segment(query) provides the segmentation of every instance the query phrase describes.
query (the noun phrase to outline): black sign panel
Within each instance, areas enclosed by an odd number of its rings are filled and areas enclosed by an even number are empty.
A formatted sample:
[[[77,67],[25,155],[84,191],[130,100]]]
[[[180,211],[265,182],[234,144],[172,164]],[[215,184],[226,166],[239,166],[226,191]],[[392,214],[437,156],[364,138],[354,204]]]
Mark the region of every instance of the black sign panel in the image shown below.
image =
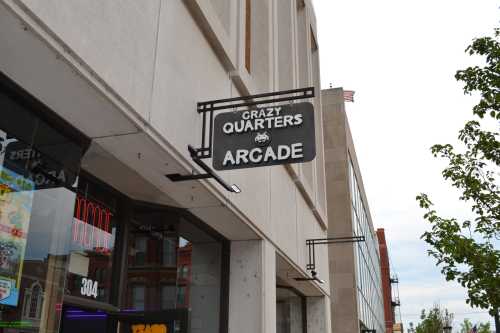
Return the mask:
[[[315,143],[314,110],[312,103],[300,103],[218,114],[214,120],[213,167],[217,170],[226,170],[294,163],[310,162],[316,156]]]

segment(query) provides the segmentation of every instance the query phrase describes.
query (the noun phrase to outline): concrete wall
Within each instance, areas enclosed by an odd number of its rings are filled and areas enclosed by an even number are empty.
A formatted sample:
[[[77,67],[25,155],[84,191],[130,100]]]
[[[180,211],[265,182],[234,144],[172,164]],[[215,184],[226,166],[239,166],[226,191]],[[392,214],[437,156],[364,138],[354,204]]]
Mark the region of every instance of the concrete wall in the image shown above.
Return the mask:
[[[274,333],[276,329],[276,277],[275,270],[276,254],[272,245],[265,241],[241,241],[233,242],[231,248],[231,257],[229,315],[229,333],[242,333],[265,332]]]
[[[352,237],[351,198],[349,188],[348,166],[347,127],[347,120],[345,112],[342,89],[322,91],[323,98],[325,159],[327,190],[327,201],[329,216],[329,222],[328,237]],[[355,256],[352,243],[332,245],[329,250],[330,274],[332,281],[330,285],[332,304],[331,308],[332,332],[339,333],[359,332],[357,300],[356,296],[357,290],[356,285]]]
[[[191,329],[192,333],[215,333],[219,332],[219,321],[220,315],[219,311],[220,299],[220,289],[221,273],[219,268],[221,264],[220,260],[221,256],[221,246],[217,243],[194,243],[192,249],[192,280],[190,288],[191,318]]]
[[[85,159],[87,168],[100,178],[133,198],[182,207],[188,209],[230,240],[265,240],[290,266],[290,276],[308,276],[305,266],[307,261],[306,239],[327,237],[327,216],[323,159],[322,114],[317,50],[313,50],[313,40],[317,40],[314,11],[309,0],[252,0],[252,64],[249,72],[244,65],[245,0],[155,0],[143,2],[132,0],[107,1],[93,0],[0,0],[0,42],[7,47],[0,60],[0,70],[93,140],[93,148]],[[275,90],[303,87],[315,85],[317,97],[311,101],[315,104],[318,159],[307,164],[222,172],[220,176],[243,189],[241,194],[230,194],[211,180],[182,183],[170,183],[163,175],[170,173],[189,173],[195,168],[185,147],[189,144],[199,147],[202,119],[196,111],[196,102]],[[327,248],[318,248],[317,260],[319,277],[328,281],[323,285],[304,282],[304,290],[312,285],[315,293],[329,295]],[[137,177],[140,190],[127,185],[126,177]],[[110,160],[115,172],[104,169]]]
[[[329,216],[329,224],[328,233],[329,237],[341,237],[364,236],[366,241],[359,243],[339,244],[332,246],[329,250],[332,307],[331,316],[333,333],[345,333],[359,331],[361,322],[371,329],[382,330],[383,326],[382,291],[380,273],[380,258],[377,239],[371,218],[365,191],[347,118],[342,88],[322,90],[322,98],[324,117],[324,140],[326,165],[327,201]],[[356,196],[356,209],[353,208],[353,196]],[[370,257],[368,266],[366,256]]]

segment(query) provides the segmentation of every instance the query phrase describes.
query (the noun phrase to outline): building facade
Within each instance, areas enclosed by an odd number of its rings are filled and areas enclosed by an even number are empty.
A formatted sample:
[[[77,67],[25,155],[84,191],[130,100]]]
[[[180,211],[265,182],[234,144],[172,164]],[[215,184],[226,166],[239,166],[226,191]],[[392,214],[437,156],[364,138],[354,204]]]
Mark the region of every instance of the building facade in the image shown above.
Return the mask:
[[[381,264],[381,271],[382,287],[384,307],[384,312],[386,331],[387,333],[403,332],[403,326],[401,322],[398,322],[396,315],[396,308],[400,306],[399,291],[397,287],[399,280],[396,275],[392,275],[391,271],[388,248],[385,235],[385,230],[382,228],[378,228],[376,232],[379,243],[379,249]],[[393,283],[397,288],[392,288]],[[401,320],[399,315],[399,320]]]
[[[342,88],[322,90],[323,119],[327,188],[327,197],[329,217],[328,236],[332,238],[343,237],[364,236],[364,241],[360,242],[336,244],[329,247],[330,274],[332,333],[364,332],[385,332],[380,256],[377,237],[371,217],[359,167],[345,111],[344,92]]]
[[[327,248],[316,249],[317,272],[323,281],[309,279],[306,239],[326,238],[328,225],[318,47],[314,10],[309,0],[188,0],[116,1],[0,0],[0,186],[0,333],[48,332],[322,332],[330,332],[330,291]],[[173,183],[164,175],[202,173],[187,151],[187,145],[199,146],[203,119],[197,111],[197,102],[313,86],[317,96],[308,100],[315,106],[316,158],[307,163],[217,172],[226,182],[237,184],[242,193],[230,193],[212,179]]]
[[[381,265],[381,273],[382,285],[384,308],[385,325],[387,333],[392,333],[395,320],[394,310],[392,296],[391,275],[390,268],[388,251],[385,236],[385,230],[380,228],[376,230],[379,243],[379,249]]]

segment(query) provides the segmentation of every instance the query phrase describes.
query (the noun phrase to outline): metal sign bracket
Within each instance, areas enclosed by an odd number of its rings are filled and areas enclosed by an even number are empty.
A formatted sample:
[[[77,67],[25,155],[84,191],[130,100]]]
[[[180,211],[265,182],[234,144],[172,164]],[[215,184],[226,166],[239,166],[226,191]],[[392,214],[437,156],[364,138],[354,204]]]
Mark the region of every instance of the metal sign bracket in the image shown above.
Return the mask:
[[[308,248],[308,262],[306,266],[306,269],[311,271],[312,278],[297,278],[294,280],[301,281],[305,281],[314,280],[322,283],[324,282],[317,277],[316,266],[315,246],[317,245],[346,243],[363,242],[365,241],[365,236],[352,236],[348,237],[323,238],[319,239],[306,239],[306,245]]]
[[[197,103],[197,112],[202,114],[202,127],[201,146],[198,148],[194,148],[189,144],[188,150],[193,161],[205,171],[205,174],[200,174],[182,175],[178,173],[164,175],[173,182],[197,180],[202,179],[213,178],[229,192],[238,193],[242,191],[235,185],[229,185],[206,164],[201,159],[212,158],[213,127],[214,121],[214,112],[224,110],[281,102],[312,98],[315,97],[314,87],[302,88],[268,93],[207,101]]]

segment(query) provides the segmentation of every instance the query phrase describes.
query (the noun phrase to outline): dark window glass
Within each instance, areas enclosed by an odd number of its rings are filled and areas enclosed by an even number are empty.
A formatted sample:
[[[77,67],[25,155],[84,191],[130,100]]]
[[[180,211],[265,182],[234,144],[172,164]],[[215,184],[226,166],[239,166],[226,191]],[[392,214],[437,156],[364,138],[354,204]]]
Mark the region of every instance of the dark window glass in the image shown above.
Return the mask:
[[[31,290],[29,310],[29,317],[32,318],[38,318],[39,308],[40,310],[40,304],[41,288],[39,285],[35,285]]]
[[[66,270],[69,259],[70,240],[75,193],[71,190],[76,183],[80,159],[83,149],[36,116],[0,88],[0,283],[0,316],[3,325],[12,325],[12,332],[55,332],[59,331],[60,313],[60,306],[63,300]]]
[[[59,333],[99,333],[110,332],[107,326],[108,315],[104,311],[89,309],[66,305],[63,305],[62,313],[63,321]]]
[[[30,146],[33,141],[33,138],[35,134],[35,129],[39,121],[31,112],[17,103],[11,96],[0,90],[0,109],[2,113],[2,117],[0,117],[0,129],[4,129],[4,135],[7,133],[11,137],[26,143]]]
[[[133,309],[138,310],[144,310],[145,308],[145,286],[141,285],[135,285],[133,286],[132,287],[132,305]]]
[[[147,249],[147,243],[148,239],[143,236],[139,236],[135,238],[135,239],[133,251],[134,251],[135,255],[132,265],[139,266],[145,265],[146,261]]]
[[[161,310],[166,310],[175,308],[176,304],[175,305],[176,299],[176,286],[174,285],[162,285],[161,288]]]
[[[66,293],[70,295],[108,303],[111,302],[110,295],[112,280],[113,259],[117,226],[115,210],[117,199],[103,188],[85,177],[81,177],[78,189],[78,193],[75,205],[70,244],[70,256],[66,286]]]
[[[12,96],[0,90],[0,109],[2,116],[0,120],[0,149],[1,153],[0,164],[21,175],[31,180],[37,189],[56,187],[62,186],[71,187],[75,185],[83,152],[83,148],[65,136],[59,131],[54,129],[46,122],[36,117],[31,111],[15,101]]]
[[[184,306],[186,299],[186,287],[184,286],[179,286],[177,293],[177,305],[182,307],[183,306]]]
[[[169,266],[174,267],[176,266],[177,252],[176,254],[177,246],[177,238],[175,237],[166,237],[163,239],[162,246],[162,261],[164,266]]]
[[[179,267],[178,273],[178,277],[181,279],[187,279],[189,276],[189,267],[186,265],[181,265],[183,266]]]
[[[200,229],[177,213],[166,210],[154,210],[142,207],[137,209],[129,229],[128,243],[127,298],[124,307],[129,310],[159,311],[173,309],[184,309],[189,312],[191,323],[207,332],[219,332],[221,282],[221,269],[222,243]],[[137,285],[142,286],[139,292]],[[144,293],[145,297],[140,296]]]

